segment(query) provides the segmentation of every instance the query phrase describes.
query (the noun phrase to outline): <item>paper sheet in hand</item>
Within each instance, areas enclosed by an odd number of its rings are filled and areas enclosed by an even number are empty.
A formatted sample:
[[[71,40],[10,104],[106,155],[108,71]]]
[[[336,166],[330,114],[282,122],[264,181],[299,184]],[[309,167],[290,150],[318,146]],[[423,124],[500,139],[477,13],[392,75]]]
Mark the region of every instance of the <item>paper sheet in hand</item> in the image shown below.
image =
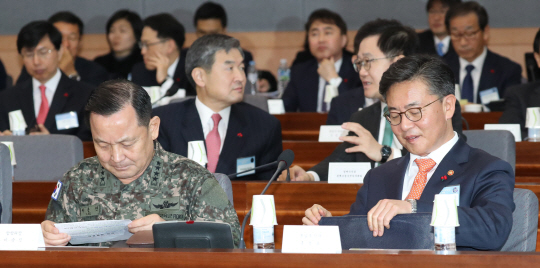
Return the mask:
[[[55,227],[59,229],[60,233],[66,233],[70,235],[71,239],[70,243],[75,245],[89,243],[97,243],[113,241],[126,240],[131,237],[132,233],[129,232],[127,226],[132,220],[104,220],[102,221],[91,221],[68,223],[56,223]]]

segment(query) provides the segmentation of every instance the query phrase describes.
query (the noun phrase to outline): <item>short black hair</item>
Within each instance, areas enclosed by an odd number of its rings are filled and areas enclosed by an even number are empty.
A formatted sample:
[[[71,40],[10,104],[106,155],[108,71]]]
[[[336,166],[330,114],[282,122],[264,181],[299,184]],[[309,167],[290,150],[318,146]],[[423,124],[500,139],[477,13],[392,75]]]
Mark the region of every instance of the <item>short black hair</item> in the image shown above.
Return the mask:
[[[411,28],[403,25],[397,20],[377,19],[364,24],[358,31],[354,40],[354,54],[358,54],[359,46],[364,39],[371,36],[379,35],[378,46],[381,51],[387,56],[396,56],[403,55],[408,56],[413,54],[417,49],[419,42],[416,32]]]
[[[50,23],[46,21],[34,21],[25,25],[20,31],[17,38],[17,49],[20,54],[23,48],[31,49],[36,47],[41,40],[47,35],[54,46],[56,50],[60,49],[62,42],[62,36],[58,29]]]
[[[49,22],[53,24],[57,22],[63,22],[71,24],[75,24],[78,26],[79,32],[79,37],[81,38],[83,34],[84,26],[84,25],[81,19],[71,12],[67,11],[61,11],[52,15],[48,20]]]
[[[140,39],[143,27],[144,26],[141,17],[136,13],[126,9],[123,9],[116,12],[111,16],[107,22],[106,26],[106,30],[107,36],[110,32],[110,29],[113,23],[114,23],[119,20],[123,19],[127,20],[130,24],[133,30],[135,37],[137,41],[140,41]]]
[[[151,16],[147,17],[144,21],[144,25],[156,31],[159,38],[169,38],[174,40],[176,44],[179,51],[181,50],[184,44],[185,40],[185,30],[182,24],[171,15],[167,13],[161,13]]]
[[[90,115],[93,113],[104,116],[108,116],[116,113],[120,111],[128,104],[132,106],[137,114],[138,124],[140,126],[148,127],[151,118],[152,110],[152,106],[150,97],[146,91],[140,86],[130,81],[123,79],[116,80],[110,80],[102,83],[92,92],[85,107],[84,112],[85,122],[90,128]]]
[[[540,54],[540,29],[539,29],[536,34],[533,44],[533,51]]]
[[[346,35],[347,33],[347,28],[346,24],[342,18],[339,14],[334,12],[327,9],[319,9],[317,10],[316,10],[311,13],[305,26],[306,33],[308,33],[310,28],[315,21],[320,21],[324,23],[330,24],[334,24],[335,25],[340,29],[341,35]]]
[[[221,34],[208,34],[210,35],[205,35],[199,38],[192,44],[187,53],[185,65],[185,71],[189,81],[195,88],[196,85],[191,74],[193,70],[198,67],[202,68],[208,72],[210,71],[215,61],[215,55],[218,51],[225,50],[226,54],[232,49],[237,49],[241,54],[243,58],[244,56],[243,52],[240,46],[240,42],[235,38]]]
[[[429,55],[411,55],[413,56],[404,57],[393,63],[383,75],[380,82],[379,92],[386,100],[386,95],[391,87],[402,82],[418,80],[423,81],[428,87],[431,95],[436,95],[440,98],[455,93],[454,78],[454,74],[448,65],[443,62],[440,58]]]
[[[265,79],[268,81],[269,85],[270,88],[269,88],[268,92],[273,92],[277,91],[277,81],[274,75],[270,72],[266,70],[260,70],[256,73],[258,73],[258,79]]]
[[[449,9],[449,10],[446,14],[445,20],[445,24],[448,32],[450,32],[450,22],[453,18],[467,15],[473,12],[477,16],[480,29],[483,31],[489,22],[489,18],[487,12],[483,6],[478,3],[474,1],[471,1],[458,4]]]
[[[225,10],[222,5],[212,2],[209,1],[204,3],[200,6],[198,8],[195,13],[193,21],[195,27],[197,27],[197,24],[198,20],[215,19],[219,19],[223,28],[227,28],[227,15]]]
[[[444,6],[450,8],[459,3],[461,3],[461,0],[428,0],[427,4],[426,5],[426,11],[429,11],[435,3],[440,3]]]

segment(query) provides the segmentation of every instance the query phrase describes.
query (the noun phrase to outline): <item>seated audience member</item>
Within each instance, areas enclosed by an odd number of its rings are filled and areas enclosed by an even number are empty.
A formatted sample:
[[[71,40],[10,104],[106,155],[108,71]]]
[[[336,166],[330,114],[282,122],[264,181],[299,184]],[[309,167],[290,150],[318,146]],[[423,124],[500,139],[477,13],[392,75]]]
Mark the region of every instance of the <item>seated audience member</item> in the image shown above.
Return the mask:
[[[59,63],[59,66],[63,73],[72,79],[96,86],[105,81],[109,78],[109,74],[103,67],[96,63],[78,56],[80,49],[81,41],[83,34],[83,23],[80,18],[68,11],[64,11],[56,13],[47,20],[54,25],[62,34],[62,45],[65,51]],[[17,81],[18,84],[31,78],[24,66]]]
[[[329,162],[370,162],[372,167],[403,155],[407,152],[397,138],[392,132],[390,123],[385,119],[383,115],[387,108],[382,96],[379,92],[379,87],[382,75],[395,61],[415,51],[417,43],[417,37],[413,29],[403,26],[398,21],[378,19],[367,23],[359,29],[355,38],[355,44],[357,52],[355,59],[355,64],[364,86],[364,95],[381,101],[352,114],[347,122],[342,124],[342,128],[349,130],[349,136],[339,138],[345,142],[336,147],[332,154],[311,169],[306,173],[300,166],[292,166],[290,174],[292,181],[328,181]],[[452,119],[456,131],[461,135],[461,114],[456,114]],[[285,180],[287,173],[283,173],[277,180]],[[457,104],[455,108],[460,108]]]
[[[155,97],[151,91],[152,102],[163,96],[169,91],[173,91],[178,89],[174,97],[192,96],[197,93],[188,85],[188,80],[185,73],[184,65],[180,64],[182,61],[180,52],[185,40],[185,34],[184,27],[171,15],[166,13],[162,13],[148,17],[144,21],[144,27],[142,31],[141,40],[139,44],[144,61],[139,63],[135,64],[130,75],[131,81],[143,87],[149,92],[150,89],[146,87],[160,86],[158,97]],[[159,105],[166,105],[171,99],[164,99]]]
[[[266,93],[273,92],[277,91],[277,81],[273,74],[271,72],[264,70],[259,70],[258,73],[258,91],[262,93]]]
[[[505,96],[505,109],[499,120],[499,123],[521,124],[521,133],[523,138],[527,137],[527,129],[525,128],[526,114],[527,107],[540,107],[540,81],[536,81],[527,84],[514,86],[507,90]],[[540,69],[540,29],[536,34],[533,45],[534,56]]]
[[[126,79],[131,70],[135,64],[143,61],[141,52],[138,46],[140,39],[143,26],[143,22],[137,13],[127,10],[119,10],[111,16],[107,22],[106,27],[107,39],[111,52],[105,55],[97,57],[94,61],[106,68],[113,78],[122,78]]]
[[[390,221],[396,214],[403,214],[421,212],[432,213],[434,196],[448,185],[460,185],[458,216],[460,226],[456,228],[456,245],[459,250],[499,250],[507,239],[512,227],[512,213],[515,208],[513,200],[514,174],[511,165],[481,150],[470,147],[453,130],[451,118],[454,112],[456,99],[454,95],[454,79],[451,69],[438,59],[427,56],[410,56],[399,60],[391,66],[381,79],[380,91],[388,105],[390,111],[384,115],[392,125],[392,130],[402,144],[410,153],[369,171],[365,176],[363,185],[357,193],[356,201],[351,206],[349,215],[367,215],[367,223],[374,236],[383,236],[385,228],[391,228]],[[309,225],[317,224],[322,217],[331,217],[331,213],[317,204],[306,210],[302,223]]]
[[[465,99],[472,103],[481,103],[481,92],[485,90],[495,89],[501,99],[503,98],[507,87],[521,83],[521,66],[518,64],[487,49],[487,43],[489,38],[490,28],[488,24],[488,15],[484,7],[473,1],[456,4],[446,14],[445,22],[447,29],[450,34],[453,46],[456,52],[459,57],[444,58],[453,71],[456,79],[456,83],[460,85],[461,91],[461,99]]]
[[[226,12],[222,5],[214,2],[208,1],[199,6],[196,11],[193,20],[194,26],[196,30],[196,34],[197,38],[209,34],[227,34],[227,21],[228,21]],[[246,73],[247,75],[247,67],[249,66],[249,62],[253,60],[253,55],[248,51],[242,48],[244,55],[244,64]],[[182,52],[187,53],[188,48],[184,48]],[[185,59],[184,62],[185,65]]]
[[[7,85],[7,74],[4,66],[1,60],[0,62],[0,91],[1,91],[6,88],[10,86]]]
[[[24,66],[31,78],[21,82],[15,86],[0,93],[0,132],[11,135],[9,121],[9,112],[20,110],[28,127],[33,132],[30,134],[67,134],[76,135],[82,140],[91,140],[91,135],[89,129],[83,125],[83,110],[92,89],[89,85],[68,78],[59,68],[59,63],[62,58],[63,53],[70,53],[62,47],[62,35],[51,23],[44,21],[35,21],[24,26],[19,33],[17,39],[17,48],[22,58]],[[71,112],[75,112],[79,127],[69,127],[65,130],[61,121],[57,121],[56,117],[60,115],[67,115]]]
[[[330,108],[330,103],[325,101],[325,93],[327,88],[333,88],[339,94],[361,86],[358,76],[354,71],[351,52],[343,52],[347,42],[347,27],[340,15],[324,8],[315,11],[311,14],[305,26],[308,37],[309,49],[314,58],[293,66],[291,69],[291,79],[282,97],[286,112],[327,112]]]
[[[426,5],[426,10],[428,14],[428,19],[429,29],[419,34],[418,35],[420,43],[419,42],[418,53],[436,55],[443,57],[458,57],[453,47],[450,36],[447,31],[445,24],[445,16],[448,10],[453,6],[461,2],[461,0],[429,0]]]
[[[228,200],[227,196],[215,178],[206,170],[198,164],[182,156],[166,152],[156,140],[159,132],[160,118],[151,116],[152,110],[149,95],[139,86],[125,80],[115,80],[101,84],[92,94],[85,108],[86,118],[91,129],[97,156],[85,159],[67,172],[61,181],[61,186],[55,189],[46,212],[46,219],[41,225],[46,245],[52,246],[65,245],[70,241],[70,235],[60,232],[53,224],[58,223],[100,220],[128,219],[133,220],[128,226],[130,232],[134,233],[145,230],[152,230],[153,223],[165,221],[187,221],[192,220],[224,222],[230,224],[236,247],[239,242],[239,223],[235,209]]]
[[[282,151],[281,124],[275,117],[260,109],[242,102],[246,78],[244,71],[243,56],[238,39],[219,34],[204,35],[195,41],[189,50],[186,59],[186,72],[191,82],[197,90],[197,98],[175,103],[154,109],[154,114],[161,118],[160,134],[158,140],[165,150],[182,155],[187,155],[190,142],[197,141],[205,141],[206,153],[208,161],[208,170],[213,173],[233,174],[242,170],[238,163],[247,160],[252,163],[252,167],[263,165],[275,161]],[[248,175],[240,179],[254,179],[269,180],[275,171],[275,167],[259,171],[252,175]]]

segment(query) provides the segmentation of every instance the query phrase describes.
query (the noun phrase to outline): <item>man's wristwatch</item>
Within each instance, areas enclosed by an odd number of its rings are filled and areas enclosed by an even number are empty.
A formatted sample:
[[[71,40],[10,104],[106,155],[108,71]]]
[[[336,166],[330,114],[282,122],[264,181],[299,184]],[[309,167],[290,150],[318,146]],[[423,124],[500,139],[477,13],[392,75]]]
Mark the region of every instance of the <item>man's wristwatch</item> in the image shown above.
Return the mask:
[[[388,146],[384,145],[381,149],[381,153],[382,157],[380,162],[383,163],[385,163],[388,159],[390,156],[392,152],[392,149]]]
[[[417,201],[414,199],[406,199],[408,200],[404,200],[410,203],[411,205],[411,213],[416,213],[417,211]]]

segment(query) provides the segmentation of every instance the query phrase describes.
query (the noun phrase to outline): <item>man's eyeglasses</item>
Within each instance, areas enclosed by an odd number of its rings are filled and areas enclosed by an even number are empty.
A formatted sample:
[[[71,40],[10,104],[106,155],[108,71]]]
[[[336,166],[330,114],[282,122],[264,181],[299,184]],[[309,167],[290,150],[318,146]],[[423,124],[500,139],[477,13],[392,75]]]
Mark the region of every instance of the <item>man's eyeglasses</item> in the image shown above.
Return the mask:
[[[384,59],[388,59],[396,57],[397,56],[389,56],[391,57],[387,57],[372,59],[365,59],[363,60],[359,59],[354,62],[353,65],[356,72],[359,72],[362,67],[367,71],[369,71],[371,67],[371,63],[374,61]]]
[[[22,53],[23,58],[26,59],[33,59],[35,55],[38,55],[39,58],[44,59],[48,57],[53,50],[51,49],[46,48],[43,48],[39,49],[34,52],[34,51]]]
[[[452,40],[461,40],[459,39],[464,38],[467,40],[471,40],[475,38],[476,38],[476,34],[480,31],[482,31],[479,29],[475,31],[462,33],[452,32],[450,34]]]
[[[139,48],[142,50],[144,48],[149,48],[151,46],[166,42],[167,41],[170,39],[162,39],[160,40],[155,42],[149,43],[147,43],[139,41],[138,44]]]
[[[426,105],[422,107],[418,107],[412,108],[409,109],[404,112],[387,112],[383,115],[388,121],[391,125],[398,125],[401,123],[403,114],[412,122],[416,122],[420,120],[422,117],[422,109],[423,109],[437,101],[445,97],[441,97]]]

